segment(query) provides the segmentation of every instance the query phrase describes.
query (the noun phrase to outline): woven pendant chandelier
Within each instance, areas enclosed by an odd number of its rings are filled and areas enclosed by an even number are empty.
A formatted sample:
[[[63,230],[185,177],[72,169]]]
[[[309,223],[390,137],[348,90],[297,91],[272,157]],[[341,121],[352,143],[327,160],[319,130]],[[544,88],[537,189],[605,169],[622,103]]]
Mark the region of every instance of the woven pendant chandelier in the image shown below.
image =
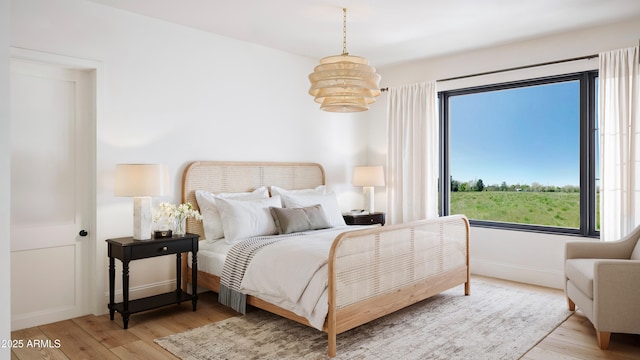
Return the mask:
[[[308,76],[311,83],[309,94],[315,97],[315,102],[321,104],[321,109],[330,112],[358,112],[368,110],[371,103],[375,102],[375,97],[380,95],[379,85],[381,77],[372,66],[368,65],[368,60],[362,57],[349,55],[346,49],[346,8],[343,8],[343,51],[341,55],[328,56],[320,60],[320,64],[314,68],[314,72]]]

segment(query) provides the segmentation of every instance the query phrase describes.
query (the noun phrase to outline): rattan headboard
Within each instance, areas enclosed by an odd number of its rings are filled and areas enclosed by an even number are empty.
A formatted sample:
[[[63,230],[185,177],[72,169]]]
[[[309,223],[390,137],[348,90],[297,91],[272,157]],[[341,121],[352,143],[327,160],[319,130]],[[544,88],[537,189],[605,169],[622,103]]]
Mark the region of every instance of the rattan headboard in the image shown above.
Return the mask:
[[[182,194],[182,202],[190,202],[198,209],[195,193],[196,190],[204,190],[214,193],[239,192],[251,191],[261,186],[277,186],[287,189],[297,189],[312,188],[325,184],[325,175],[323,167],[319,164],[314,163],[262,162],[233,162],[197,161],[188,165],[183,173]],[[204,230],[201,222],[190,219],[187,222],[187,231],[199,235],[204,240]]]

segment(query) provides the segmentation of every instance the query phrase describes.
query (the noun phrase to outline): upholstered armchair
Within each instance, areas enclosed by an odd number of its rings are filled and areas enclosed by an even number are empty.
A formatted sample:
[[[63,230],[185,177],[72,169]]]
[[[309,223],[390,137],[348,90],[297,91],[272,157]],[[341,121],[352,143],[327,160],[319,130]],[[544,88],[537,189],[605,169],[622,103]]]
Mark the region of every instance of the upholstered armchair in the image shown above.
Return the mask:
[[[608,349],[611,332],[620,333],[640,334],[640,240],[640,225],[621,240],[609,242],[599,242],[581,241],[567,242],[565,249],[565,290],[570,310],[575,310],[576,305],[592,323],[596,331],[598,344],[601,349]]]

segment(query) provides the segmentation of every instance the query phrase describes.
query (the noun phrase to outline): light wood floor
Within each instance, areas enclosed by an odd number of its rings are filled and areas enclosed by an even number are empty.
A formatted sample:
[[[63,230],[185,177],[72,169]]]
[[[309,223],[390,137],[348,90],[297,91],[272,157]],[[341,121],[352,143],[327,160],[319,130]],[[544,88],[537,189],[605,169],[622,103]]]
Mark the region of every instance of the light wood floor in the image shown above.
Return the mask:
[[[152,359],[177,359],[154,343],[154,339],[226,319],[235,315],[236,313],[217,304],[217,295],[211,292],[201,294],[197,312],[192,312],[190,303],[185,303],[179,306],[172,306],[131,316],[128,330],[122,329],[121,316],[116,312],[116,321],[110,321],[108,315],[97,316],[89,315],[69,320],[12,332],[13,340],[23,340],[25,348],[12,350],[12,359]],[[640,359],[640,335],[612,334],[609,351],[602,351],[597,347],[594,329],[581,312],[577,311],[524,356],[523,360],[617,359],[623,360]],[[483,277],[474,276],[471,282],[489,282],[550,293],[563,297],[562,291]],[[27,347],[28,341],[40,340],[45,341],[50,340],[50,347]],[[55,349],[55,340],[59,341],[60,347]]]

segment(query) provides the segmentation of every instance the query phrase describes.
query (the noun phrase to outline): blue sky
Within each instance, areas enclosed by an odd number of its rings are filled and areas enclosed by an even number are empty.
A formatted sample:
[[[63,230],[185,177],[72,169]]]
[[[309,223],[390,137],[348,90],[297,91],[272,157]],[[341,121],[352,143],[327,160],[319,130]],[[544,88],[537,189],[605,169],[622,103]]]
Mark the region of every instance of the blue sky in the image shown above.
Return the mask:
[[[450,97],[450,153],[451,175],[453,179],[463,182],[481,179],[485,185],[501,184],[504,180],[507,184],[531,184],[535,182],[545,185],[579,185],[579,128],[580,124],[579,103],[579,81],[567,82]]]

